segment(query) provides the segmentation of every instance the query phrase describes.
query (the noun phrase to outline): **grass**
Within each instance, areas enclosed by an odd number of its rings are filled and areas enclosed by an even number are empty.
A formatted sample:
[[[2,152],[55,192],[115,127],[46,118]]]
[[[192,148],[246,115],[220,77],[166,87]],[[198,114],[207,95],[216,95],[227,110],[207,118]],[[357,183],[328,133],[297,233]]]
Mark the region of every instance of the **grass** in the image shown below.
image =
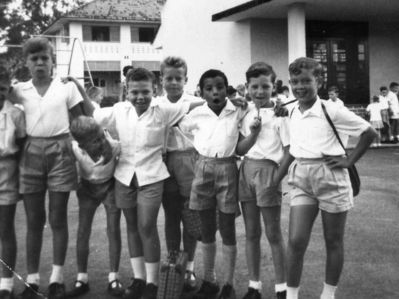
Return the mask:
[[[399,299],[399,229],[399,189],[398,182],[399,148],[370,150],[357,165],[362,181],[361,193],[355,200],[355,207],[349,214],[346,232],[346,260],[336,298],[367,299]],[[108,269],[108,259],[106,233],[106,225],[104,209],[100,207],[95,218],[90,249],[89,272],[91,292],[82,298],[109,298],[106,292]],[[300,294],[301,298],[319,298],[321,292],[324,274],[325,252],[320,220],[319,216],[315,224],[310,245],[306,254]],[[70,240],[65,267],[65,279],[67,288],[71,288],[76,276],[75,249],[78,210],[76,196],[72,194],[69,207]],[[244,247],[245,237],[243,220],[240,216],[236,222],[237,232],[238,256],[235,274],[237,298],[241,298],[246,291],[248,283]],[[272,265],[270,249],[264,236],[262,242],[262,266],[263,298],[274,298],[274,273]],[[26,278],[25,257],[25,241],[26,227],[23,205],[19,204],[17,209],[16,224],[19,250],[16,269],[19,274]],[[51,231],[48,224],[45,229],[40,272],[42,280],[41,290],[46,290],[48,279],[50,275],[52,256]],[[124,285],[128,284],[131,270],[126,242],[125,224],[122,217],[123,237],[123,245],[120,274]],[[283,201],[282,216],[282,227],[285,240],[287,239],[288,228],[289,201],[286,196]],[[165,247],[163,227],[164,218],[162,209],[158,221],[163,257],[165,256]],[[202,253],[199,248],[196,259],[197,273],[201,276],[202,269],[201,264]],[[217,275],[221,278],[221,253],[218,249],[217,265]],[[16,289],[19,293],[23,288],[23,284],[16,281]],[[219,238],[218,248],[222,248]]]

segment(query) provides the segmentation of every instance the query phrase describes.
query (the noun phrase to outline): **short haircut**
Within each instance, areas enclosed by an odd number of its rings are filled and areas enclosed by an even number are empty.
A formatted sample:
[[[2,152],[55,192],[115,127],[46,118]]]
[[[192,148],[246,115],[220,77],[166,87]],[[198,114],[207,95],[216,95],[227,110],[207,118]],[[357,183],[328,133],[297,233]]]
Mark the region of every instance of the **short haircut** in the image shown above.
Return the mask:
[[[97,133],[101,131],[101,127],[94,119],[94,118],[86,116],[78,116],[72,120],[70,127],[70,131],[73,138],[79,143],[84,142],[91,138],[93,138],[99,134]]]
[[[379,97],[375,95],[372,97],[373,102],[378,102],[379,101]]]
[[[322,66],[319,62],[314,59],[306,57],[300,57],[293,61],[289,66],[289,74],[297,75],[301,74],[303,69],[308,70],[312,70],[312,73],[315,77],[320,78],[323,76],[323,70]]]
[[[230,84],[227,89],[227,94],[228,96],[232,95],[238,91],[232,86]]]
[[[102,88],[96,86],[92,86],[87,89],[87,94],[90,99],[94,99],[96,97],[102,92]]]
[[[387,86],[381,86],[380,88],[380,92],[384,91],[384,90],[388,91],[388,90]]]
[[[11,84],[11,77],[10,73],[6,67],[2,65],[0,65],[0,81],[5,82],[7,82],[7,84]]]
[[[49,51],[52,58],[54,61],[54,50],[52,45],[48,39],[43,37],[34,37],[29,39],[24,43],[23,48],[23,56],[26,58],[29,54],[36,53],[42,51]]]
[[[127,73],[126,82],[139,81],[148,81],[152,82],[153,85],[155,81],[155,75],[150,71],[144,68],[135,68]]]
[[[274,83],[276,79],[276,74],[273,69],[270,65],[264,62],[256,62],[250,66],[246,72],[246,79],[248,84],[250,80],[250,78],[256,78],[262,75],[269,76],[271,76],[271,81]],[[282,85],[282,81],[280,79],[281,83]]]
[[[284,91],[289,91],[289,87],[285,85],[281,87],[281,89],[284,93]]]
[[[133,66],[129,65],[125,66],[124,65],[122,72],[124,77],[126,77],[129,70],[133,69]]]
[[[334,92],[338,94],[339,92],[339,90],[337,86],[331,86],[328,88],[328,92]]]
[[[205,71],[200,78],[199,83],[200,89],[202,92],[204,85],[204,81],[207,79],[211,78],[220,77],[223,79],[226,89],[227,89],[228,85],[228,81],[227,77],[222,71],[214,69],[210,69],[206,71]]]
[[[399,86],[399,83],[395,82],[391,82],[389,86],[390,89],[394,88],[398,86]]]
[[[187,75],[188,68],[187,65],[186,61],[183,58],[174,56],[167,56],[162,62],[160,68],[160,72],[162,76],[164,71],[164,70],[166,67],[179,68],[183,68],[185,72],[185,75]]]

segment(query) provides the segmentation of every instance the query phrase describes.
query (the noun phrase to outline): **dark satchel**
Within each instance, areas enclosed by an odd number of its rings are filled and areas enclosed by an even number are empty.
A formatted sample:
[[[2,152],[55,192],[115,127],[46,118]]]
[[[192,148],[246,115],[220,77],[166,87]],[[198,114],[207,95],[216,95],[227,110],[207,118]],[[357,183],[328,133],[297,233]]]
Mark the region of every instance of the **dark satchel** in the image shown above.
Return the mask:
[[[187,253],[179,251],[171,251],[168,255],[166,262],[163,262],[160,268],[159,284],[158,286],[157,299],[179,299],[182,295],[184,283],[186,268],[188,258]]]
[[[353,196],[357,196],[359,194],[360,190],[361,183],[359,175],[355,165],[351,165],[348,169],[350,179],[353,191]],[[322,104],[322,108],[325,116],[333,131],[340,144],[344,150],[346,155],[347,156],[348,156],[346,150],[338,133],[332,121],[327,112],[324,104]]]

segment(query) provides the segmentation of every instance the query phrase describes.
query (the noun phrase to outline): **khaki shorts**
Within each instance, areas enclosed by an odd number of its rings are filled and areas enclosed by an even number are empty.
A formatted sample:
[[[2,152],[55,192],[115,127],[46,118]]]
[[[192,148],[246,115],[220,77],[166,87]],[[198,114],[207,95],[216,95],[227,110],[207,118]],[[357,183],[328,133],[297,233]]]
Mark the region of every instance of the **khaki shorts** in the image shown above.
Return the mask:
[[[123,209],[130,208],[134,208],[138,205],[151,205],[159,208],[162,202],[163,186],[164,181],[162,181],[138,187],[137,181],[134,177],[130,186],[125,185],[116,179],[115,180],[115,201],[117,207]]]
[[[113,208],[117,209],[115,201],[114,186],[114,178],[113,178],[105,182],[97,184],[92,183],[89,181],[82,179],[78,185],[77,194],[78,199],[80,208],[96,208],[102,203],[108,207],[113,209]]]
[[[72,151],[71,138],[69,134],[63,134],[61,135],[47,138],[35,137],[28,137],[23,150],[19,167],[20,171],[20,184],[19,188],[21,194],[33,193],[47,190],[55,192],[69,192],[76,189],[77,185],[77,173],[74,156]]]
[[[346,211],[353,207],[353,199],[352,190],[348,170],[343,168],[338,168],[330,169],[322,159],[296,159],[290,166],[288,174],[288,182],[290,189],[291,206],[302,205],[318,205],[320,209],[330,213],[338,213]]]
[[[281,188],[281,184],[277,186],[273,186],[273,178],[278,169],[278,165],[273,161],[265,159],[250,159],[245,157],[240,167],[239,176],[239,183],[238,187],[239,201],[241,202],[256,201],[257,207],[268,207],[281,206],[282,195]]]
[[[224,213],[229,214],[235,213],[238,209],[237,197],[238,171],[235,157],[221,158],[211,158],[200,156],[195,165],[195,174],[191,191],[189,208],[195,210],[202,210],[213,209],[217,208]]]
[[[186,198],[190,197],[191,188],[194,177],[194,168],[198,155],[194,149],[193,150],[168,152],[166,158],[166,163],[165,163],[170,174],[170,177],[165,180],[164,185],[164,195],[169,194],[174,194],[178,193],[182,196]]]
[[[15,156],[0,158],[0,205],[9,205],[16,204],[18,200],[19,196],[18,191],[18,164]]]

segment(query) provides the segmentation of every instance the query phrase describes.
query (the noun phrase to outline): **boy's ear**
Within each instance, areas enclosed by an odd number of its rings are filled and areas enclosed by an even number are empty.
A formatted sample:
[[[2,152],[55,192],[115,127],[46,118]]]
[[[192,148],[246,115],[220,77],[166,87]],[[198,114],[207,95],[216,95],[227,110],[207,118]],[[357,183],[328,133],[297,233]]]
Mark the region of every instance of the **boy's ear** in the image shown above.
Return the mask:
[[[188,77],[186,75],[185,80],[185,85],[188,81]]]

